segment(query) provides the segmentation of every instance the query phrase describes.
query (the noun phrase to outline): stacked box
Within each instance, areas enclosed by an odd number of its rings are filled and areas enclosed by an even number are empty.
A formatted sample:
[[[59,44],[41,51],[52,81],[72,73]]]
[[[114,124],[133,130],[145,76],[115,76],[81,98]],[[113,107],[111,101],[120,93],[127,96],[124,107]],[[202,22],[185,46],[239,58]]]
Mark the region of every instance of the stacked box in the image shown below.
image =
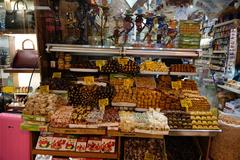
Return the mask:
[[[178,46],[180,48],[185,48],[196,49],[200,48],[200,42],[201,38],[200,29],[200,24],[199,22],[189,21],[180,21],[179,29]]]

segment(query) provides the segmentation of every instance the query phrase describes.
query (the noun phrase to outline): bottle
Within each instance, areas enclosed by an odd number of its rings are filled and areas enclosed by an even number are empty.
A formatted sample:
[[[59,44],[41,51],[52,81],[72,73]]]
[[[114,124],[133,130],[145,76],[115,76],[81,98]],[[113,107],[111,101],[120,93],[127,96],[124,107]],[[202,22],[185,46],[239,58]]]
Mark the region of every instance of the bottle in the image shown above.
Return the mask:
[[[55,54],[50,54],[50,68],[55,69],[56,69],[57,65],[56,67],[56,59]]]

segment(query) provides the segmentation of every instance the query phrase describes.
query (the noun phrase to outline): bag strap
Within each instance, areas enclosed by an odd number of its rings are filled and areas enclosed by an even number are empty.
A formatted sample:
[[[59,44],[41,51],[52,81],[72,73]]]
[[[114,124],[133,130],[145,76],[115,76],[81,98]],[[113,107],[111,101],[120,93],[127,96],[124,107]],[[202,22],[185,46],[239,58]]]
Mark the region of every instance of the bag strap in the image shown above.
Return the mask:
[[[28,9],[27,3],[23,0],[17,0],[14,4],[13,12],[14,11],[19,10],[19,3],[21,2],[26,8],[27,11]]]
[[[22,49],[25,50],[24,46],[25,42],[26,42],[28,41],[32,43],[33,49],[34,50],[35,50],[35,46],[32,40],[28,39],[27,39],[23,41],[22,44]]]

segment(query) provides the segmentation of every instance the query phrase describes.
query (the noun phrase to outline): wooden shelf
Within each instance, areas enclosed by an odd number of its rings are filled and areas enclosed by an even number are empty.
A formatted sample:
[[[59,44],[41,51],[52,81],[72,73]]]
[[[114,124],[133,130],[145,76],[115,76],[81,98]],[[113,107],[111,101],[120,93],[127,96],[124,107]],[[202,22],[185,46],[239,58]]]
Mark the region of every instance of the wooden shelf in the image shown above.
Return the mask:
[[[170,72],[170,75],[181,76],[195,76],[198,74],[195,72]]]
[[[169,136],[192,136],[207,137],[216,136],[217,134],[222,132],[222,130],[193,130],[177,129],[171,129],[169,132]]]
[[[233,92],[237,94],[240,94],[240,90],[235,88],[224,85],[218,85],[218,87],[228,91]]]
[[[52,132],[62,134],[70,134],[85,135],[106,135],[106,129],[102,128],[90,129],[92,128],[81,128],[83,129],[79,128],[78,129],[70,128],[55,128],[49,127],[49,132]]]
[[[33,155],[38,155],[36,154],[44,155],[48,155],[64,157],[71,157],[88,158],[95,158],[112,159],[118,159],[118,154],[116,153],[97,153],[77,152],[61,151],[55,151],[45,150],[41,150],[33,149],[32,152]]]
[[[28,94],[32,94],[30,93],[14,93],[15,96],[27,96]]]
[[[30,68],[7,68],[3,70],[5,71],[3,72],[8,73],[32,73],[34,69]],[[35,69],[34,73],[40,73],[40,69]]]
[[[236,19],[235,19],[221,23],[215,25],[214,28],[215,28],[227,25],[233,23],[237,22],[239,20]]]
[[[213,53],[216,53],[223,54],[228,52],[225,50],[214,50]]]
[[[160,139],[158,138],[162,139],[163,137],[163,135],[148,134],[140,133],[126,133],[114,130],[108,130],[107,133],[108,136],[117,137],[130,137],[145,138],[153,138]]]
[[[78,72],[91,73],[97,73],[98,71],[98,69],[92,69],[78,68],[70,68],[70,71],[74,72]]]
[[[145,75],[168,75],[168,72],[159,72],[145,71],[141,71],[140,74]]]

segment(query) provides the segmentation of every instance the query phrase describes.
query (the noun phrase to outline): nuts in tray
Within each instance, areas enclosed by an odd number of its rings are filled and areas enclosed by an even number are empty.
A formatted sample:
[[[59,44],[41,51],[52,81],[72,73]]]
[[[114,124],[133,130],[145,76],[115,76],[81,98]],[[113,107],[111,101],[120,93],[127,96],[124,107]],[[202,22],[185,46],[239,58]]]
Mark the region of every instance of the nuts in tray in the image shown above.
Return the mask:
[[[109,123],[116,122],[120,122],[120,116],[119,118],[118,110],[113,108],[109,108],[105,110],[103,118],[103,122],[106,123],[111,122]]]
[[[61,107],[57,110],[56,111],[51,117],[50,122],[50,126],[52,127],[56,127],[63,128],[68,127],[69,123],[70,125],[71,120],[71,118],[70,120],[73,110],[73,108],[69,106],[63,106]]]
[[[85,85],[87,86],[79,85],[73,85],[75,86],[71,86],[68,93],[69,103],[74,106],[80,106],[78,105],[87,106],[98,107],[99,99],[103,99],[107,98],[111,99],[114,95],[115,94],[115,90],[113,86],[106,86],[106,87],[94,85]]]
[[[169,70],[167,66],[166,67],[165,63],[152,61],[145,61],[147,62],[143,62],[140,66],[140,70],[143,71],[158,72],[168,72]]]
[[[117,60],[108,60],[106,64],[103,66],[102,67],[101,72],[108,73],[118,73],[121,67],[121,65],[119,64]]]
[[[195,73],[196,71],[196,70],[195,66],[194,66],[190,64],[175,64],[170,66],[170,71],[173,72],[190,72]]]
[[[88,115],[91,111],[91,107],[87,107],[83,106],[85,107],[75,108],[72,114],[71,115],[71,124],[79,124],[86,123],[86,120]]]
[[[69,90],[68,95],[70,105],[77,106],[81,106],[79,105],[86,106],[98,107],[97,91],[97,85],[89,85],[85,86],[79,85],[73,85],[75,86],[71,86]]]
[[[137,63],[131,60],[130,59],[126,65],[121,65],[120,70],[120,72],[130,74],[134,74],[139,73],[140,69],[140,67],[136,64]]]

